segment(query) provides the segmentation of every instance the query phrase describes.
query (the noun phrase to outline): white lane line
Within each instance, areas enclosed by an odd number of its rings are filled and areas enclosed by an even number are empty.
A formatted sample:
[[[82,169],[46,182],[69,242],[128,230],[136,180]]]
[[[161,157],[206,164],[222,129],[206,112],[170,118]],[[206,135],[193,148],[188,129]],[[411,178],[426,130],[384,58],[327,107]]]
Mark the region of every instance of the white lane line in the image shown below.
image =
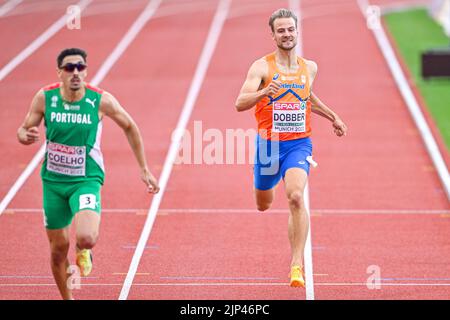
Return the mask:
[[[450,200],[450,176],[445,161],[444,161],[437,144],[426,121],[410,87],[391,45],[381,24],[380,27],[371,28],[377,43],[386,61],[395,81],[406,104],[420,133],[427,150],[431,158],[440,178],[448,200]],[[364,17],[366,17],[367,9],[371,6],[367,0],[357,0],[359,6]]]
[[[40,276],[22,275],[0,275],[0,279],[53,279],[53,277],[51,276]]]
[[[4,16],[9,12],[15,8],[16,6],[22,2],[22,0],[11,0],[7,2],[0,7],[0,17]]]
[[[385,286],[395,287],[396,286],[403,286],[420,287],[441,286],[450,286],[450,283],[382,283],[378,284],[382,287]],[[321,286],[360,286],[367,287],[367,283],[353,283],[349,282],[351,283],[316,283],[316,285]]]
[[[108,57],[90,83],[95,86],[101,82],[117,61],[125,51],[125,50],[135,38],[152,16],[162,0],[150,0],[148,4],[144,10],[121,40],[112,53]],[[43,144],[32,160],[8,192],[0,204],[0,216],[12,200],[18,191],[23,185],[38,165],[45,154],[45,144]],[[85,3],[88,3],[92,0],[86,0]]]
[[[416,210],[412,209],[316,209],[312,211],[318,214],[379,214],[395,215],[402,214],[426,214],[424,215],[431,214],[450,214],[450,210],[421,209]]]
[[[134,283],[133,286],[146,287],[183,287],[222,286],[226,286],[230,287],[235,286],[247,286],[264,287],[277,286],[290,288],[287,280],[286,282],[272,283],[268,282],[264,283],[250,282],[241,282],[237,283],[227,282],[183,283]],[[450,283],[380,283],[380,287],[450,287]],[[367,287],[367,283],[351,282],[335,282],[337,283],[329,282],[316,282],[315,286],[338,286],[336,287],[354,286]],[[10,284],[0,284],[0,288],[3,287],[41,287],[56,286],[56,283],[40,283],[28,284],[12,283]],[[88,286],[92,287],[103,286],[122,286],[122,283],[81,283],[81,286]],[[376,289],[371,291],[377,291]]]
[[[219,4],[209,31],[209,33],[202,52],[184,105],[174,133],[172,137],[172,141],[164,163],[163,169],[159,180],[160,186],[160,192],[155,195],[148,211],[148,215],[134,254],[125,280],[118,300],[126,300],[132,285],[138,266],[146,245],[163,196],[168,181],[180,146],[181,139],[185,130],[206,74],[209,65],[228,13],[231,0],[221,0]]]
[[[37,38],[21,52],[16,56],[9,62],[0,70],[0,82],[12,71],[20,64],[38,49],[53,36],[66,25],[67,20],[70,16],[66,13],[53,24],[43,33]],[[92,0],[82,0],[76,4],[79,6],[81,11],[82,11],[90,4]]]
[[[308,233],[305,245],[304,252],[304,261],[306,289],[306,300],[315,300],[314,289],[313,269],[312,258],[311,228],[310,210],[309,183],[307,182],[304,192],[305,205],[307,213],[309,225]],[[302,21],[301,0],[289,0],[289,6],[293,12],[297,15],[298,21],[298,42],[296,50],[298,56],[303,56]]]
[[[421,209],[417,210],[411,209],[310,209],[311,215],[384,215],[446,215],[450,214],[450,210]],[[191,213],[208,214],[257,214],[262,216],[269,215],[273,213],[278,214],[284,214],[289,213],[289,209],[271,209],[269,213],[262,213],[254,209],[208,208],[161,208],[157,211],[160,213],[177,214],[187,214]],[[148,214],[148,208],[106,208],[102,209],[102,213],[121,214]],[[40,213],[44,212],[42,208],[10,208],[5,210],[5,214],[29,214]]]

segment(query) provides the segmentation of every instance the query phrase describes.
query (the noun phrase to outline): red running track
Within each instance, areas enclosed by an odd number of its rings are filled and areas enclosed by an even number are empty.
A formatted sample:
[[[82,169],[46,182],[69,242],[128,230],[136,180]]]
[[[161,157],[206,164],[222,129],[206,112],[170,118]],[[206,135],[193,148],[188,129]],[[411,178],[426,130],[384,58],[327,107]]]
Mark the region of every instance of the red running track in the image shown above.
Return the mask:
[[[17,55],[27,46],[63,15],[67,6],[71,4],[70,1],[59,1],[51,3],[42,4],[38,7],[35,3],[23,1],[4,16],[0,18],[0,29],[2,32],[0,35],[0,40],[2,44],[2,51],[0,55],[0,66],[2,67]]]

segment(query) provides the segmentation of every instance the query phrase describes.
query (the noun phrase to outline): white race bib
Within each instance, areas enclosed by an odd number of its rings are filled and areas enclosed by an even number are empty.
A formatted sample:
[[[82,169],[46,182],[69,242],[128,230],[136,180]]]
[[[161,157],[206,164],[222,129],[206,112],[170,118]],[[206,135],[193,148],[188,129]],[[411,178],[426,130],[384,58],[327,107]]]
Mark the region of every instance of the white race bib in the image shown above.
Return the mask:
[[[273,102],[272,121],[272,132],[283,133],[302,133],[306,131],[306,104],[305,100],[300,102]]]
[[[68,146],[52,142],[49,141],[47,145],[47,170],[53,172],[66,175],[73,176],[85,176],[86,154],[86,146]]]

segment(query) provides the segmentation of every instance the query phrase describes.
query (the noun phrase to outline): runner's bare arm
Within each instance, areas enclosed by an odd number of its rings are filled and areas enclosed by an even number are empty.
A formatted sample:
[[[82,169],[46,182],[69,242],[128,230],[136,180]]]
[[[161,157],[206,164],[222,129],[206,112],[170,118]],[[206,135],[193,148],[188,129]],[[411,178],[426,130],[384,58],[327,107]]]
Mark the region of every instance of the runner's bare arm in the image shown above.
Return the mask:
[[[141,169],[141,178],[147,186],[150,193],[157,193],[159,189],[158,183],[155,177],[151,173],[147,165],[144,149],[143,141],[138,127],[132,118],[124,109],[116,99],[109,92],[104,92],[100,106],[100,116],[105,115],[109,117],[122,128],[126,136]]]
[[[238,97],[235,103],[236,108],[238,112],[244,111],[253,108],[260,100],[269,95],[274,95],[279,90],[281,83],[278,81],[272,81],[266,88],[260,89],[264,76],[267,72],[268,66],[265,60],[260,59],[254,62],[250,68],[245,81],[241,89]]]
[[[44,116],[45,104],[45,97],[44,93],[41,89],[34,97],[31,103],[30,108],[27,114],[24,121],[17,131],[17,137],[19,142],[25,145],[29,145],[35,142],[39,141],[39,132],[38,128]]]
[[[321,116],[327,119],[332,122],[335,134],[338,136],[345,136],[347,131],[347,127],[345,124],[337,114],[325,104],[311,91],[310,101],[311,101],[312,112]],[[311,87],[314,80],[317,74],[317,64],[313,61],[307,61],[307,63],[310,79],[310,83]]]

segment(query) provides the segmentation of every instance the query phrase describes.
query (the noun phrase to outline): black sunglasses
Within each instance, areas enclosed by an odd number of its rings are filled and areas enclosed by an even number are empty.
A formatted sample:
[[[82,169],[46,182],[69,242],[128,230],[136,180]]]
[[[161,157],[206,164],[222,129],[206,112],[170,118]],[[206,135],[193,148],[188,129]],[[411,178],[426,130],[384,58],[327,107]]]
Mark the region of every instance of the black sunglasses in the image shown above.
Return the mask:
[[[71,63],[67,63],[66,65],[60,67],[60,69],[62,69],[67,72],[74,72],[75,68],[80,72],[84,71],[87,67],[87,65],[80,62],[79,62],[75,64]]]

